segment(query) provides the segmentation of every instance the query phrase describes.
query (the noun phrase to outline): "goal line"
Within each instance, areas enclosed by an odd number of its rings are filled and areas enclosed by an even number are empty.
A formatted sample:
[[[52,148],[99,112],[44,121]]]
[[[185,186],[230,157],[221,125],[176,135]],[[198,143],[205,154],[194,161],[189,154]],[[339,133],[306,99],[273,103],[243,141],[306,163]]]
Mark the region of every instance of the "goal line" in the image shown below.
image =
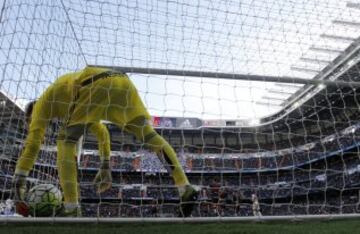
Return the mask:
[[[49,223],[53,224],[60,223],[75,223],[82,224],[80,223],[102,224],[109,223],[120,224],[143,223],[163,223],[161,224],[170,223],[214,223],[218,222],[225,223],[248,222],[261,222],[284,221],[311,221],[320,220],[324,221],[329,220],[338,220],[356,218],[360,218],[360,214],[325,214],[321,215],[305,215],[283,216],[262,216],[254,217],[256,216],[242,217],[202,217],[180,218],[112,218],[108,217],[104,218],[92,218],[86,217],[80,218],[70,217],[72,218],[56,217],[37,217],[32,219],[21,217],[0,217],[0,223],[5,224],[21,223],[22,224],[34,223],[38,224],[45,223]]]

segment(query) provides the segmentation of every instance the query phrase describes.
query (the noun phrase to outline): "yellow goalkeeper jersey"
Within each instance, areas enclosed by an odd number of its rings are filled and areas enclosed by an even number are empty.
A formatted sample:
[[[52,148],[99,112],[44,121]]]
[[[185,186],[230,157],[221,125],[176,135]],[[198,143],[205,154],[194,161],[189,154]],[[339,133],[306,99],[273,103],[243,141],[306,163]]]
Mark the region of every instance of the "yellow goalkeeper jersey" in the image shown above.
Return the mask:
[[[58,78],[41,96],[34,106],[25,147],[21,156],[24,160],[33,158],[39,151],[41,143],[50,120],[56,118],[64,121],[66,126],[70,126],[78,124],[91,124],[93,127],[89,129],[96,135],[98,140],[106,143],[101,145],[103,148],[99,147],[100,151],[106,151],[110,144],[109,139],[104,139],[106,128],[100,124],[100,120],[106,120],[112,122],[122,128],[130,121],[140,116],[145,116],[146,119],[150,120],[150,116],[141,100],[135,87],[128,77],[124,74],[115,73],[96,80],[91,80],[95,75],[102,74],[109,70],[107,69],[92,67],[86,67],[83,71],[66,74]]]
[[[126,75],[121,74],[117,74],[107,77],[82,85],[86,81],[96,75],[107,71],[106,69],[93,67],[88,67],[79,72],[71,73],[64,75],[54,82],[41,96],[34,107],[30,129],[37,128],[45,128],[50,120],[54,118],[62,119],[67,121],[67,126],[82,124],[95,123],[101,120],[107,120],[123,126],[130,121],[139,116],[145,116],[147,120],[151,118],[143,104],[134,85]]]

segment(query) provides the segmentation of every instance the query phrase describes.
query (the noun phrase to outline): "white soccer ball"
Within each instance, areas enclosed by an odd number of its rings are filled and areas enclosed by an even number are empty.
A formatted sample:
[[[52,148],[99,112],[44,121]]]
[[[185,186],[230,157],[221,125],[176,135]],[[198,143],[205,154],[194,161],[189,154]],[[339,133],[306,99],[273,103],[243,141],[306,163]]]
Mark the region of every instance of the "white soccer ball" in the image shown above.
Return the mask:
[[[61,207],[62,201],[62,194],[60,190],[55,186],[51,184],[41,184],[37,185],[30,189],[29,193],[27,195],[27,201],[29,205],[30,211],[30,215],[36,217],[47,217],[54,216],[57,210]]]

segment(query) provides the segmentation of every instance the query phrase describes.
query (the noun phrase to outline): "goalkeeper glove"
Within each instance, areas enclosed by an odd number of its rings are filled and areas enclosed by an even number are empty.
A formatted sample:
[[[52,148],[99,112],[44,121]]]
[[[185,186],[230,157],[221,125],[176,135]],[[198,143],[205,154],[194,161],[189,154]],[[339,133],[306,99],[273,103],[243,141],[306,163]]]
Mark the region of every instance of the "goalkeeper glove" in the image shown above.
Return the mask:
[[[109,166],[109,160],[103,160],[101,163],[100,168],[95,177],[94,182],[95,185],[97,189],[97,193],[102,193],[106,191],[111,188],[112,183],[112,179],[111,170]]]
[[[16,211],[16,213],[20,214],[26,217],[29,213],[29,208],[27,204],[25,202],[25,194],[27,190],[26,183],[26,177],[25,175],[21,175],[15,174],[15,175],[12,182],[13,200],[15,201]]]

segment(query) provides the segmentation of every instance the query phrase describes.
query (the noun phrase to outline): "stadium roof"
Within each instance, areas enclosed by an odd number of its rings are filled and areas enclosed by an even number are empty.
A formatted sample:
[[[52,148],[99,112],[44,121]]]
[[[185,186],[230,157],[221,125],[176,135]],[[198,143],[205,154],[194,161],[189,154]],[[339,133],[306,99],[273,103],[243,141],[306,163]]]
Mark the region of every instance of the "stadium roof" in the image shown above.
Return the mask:
[[[6,95],[2,92],[0,90],[0,123],[4,124],[8,124],[8,121],[11,120],[17,120],[23,117],[23,111],[20,107],[20,106],[16,104],[16,102],[12,100]]]
[[[185,71],[193,71],[281,77],[295,77],[305,79],[323,79],[324,71],[334,65],[333,61],[343,53],[359,36],[360,21],[357,21],[360,11],[358,4],[335,1],[295,1],[291,2],[269,1],[217,2],[201,1],[196,3],[191,1],[179,2],[160,1],[156,5],[146,4],[140,5],[128,3],[124,5],[107,1],[84,3],[66,3],[65,7],[76,31],[81,33],[78,39],[88,63],[111,66],[124,66],[161,69],[167,70],[174,69]],[[197,116],[201,118],[227,119],[234,118],[244,119],[251,118],[258,118],[275,113],[283,108],[300,93],[304,85],[296,82],[288,84],[221,80],[215,82],[202,75],[202,81],[192,78],[165,76],[154,77],[155,74],[132,75],[141,91],[151,112],[158,115],[177,116]],[[189,86],[198,86],[201,81],[200,89],[192,87],[192,93]],[[180,89],[181,82],[186,83]]]
[[[285,77],[293,77],[303,79],[337,79],[329,76],[338,65],[344,66],[344,61],[351,62],[347,58],[356,50],[360,24],[360,6],[356,3],[335,0],[305,1],[225,1],[170,1],[142,2],[101,0],[97,1],[71,1],[66,0],[44,4],[21,3],[12,5],[10,1],[5,4],[3,15],[4,25],[1,42],[4,57],[0,57],[0,63],[5,75],[0,89],[19,100],[33,100],[58,76],[66,72],[80,69],[89,64],[112,66],[150,68],[173,70],[236,74],[248,76]],[[290,104],[295,108],[307,94],[314,95],[317,91],[313,88],[296,82],[287,84],[274,82],[240,81],[191,77],[132,73],[131,76],[151,114],[157,116],[197,117],[203,119],[246,119],[258,123],[258,119],[283,111]],[[318,86],[319,91],[325,87]]]

